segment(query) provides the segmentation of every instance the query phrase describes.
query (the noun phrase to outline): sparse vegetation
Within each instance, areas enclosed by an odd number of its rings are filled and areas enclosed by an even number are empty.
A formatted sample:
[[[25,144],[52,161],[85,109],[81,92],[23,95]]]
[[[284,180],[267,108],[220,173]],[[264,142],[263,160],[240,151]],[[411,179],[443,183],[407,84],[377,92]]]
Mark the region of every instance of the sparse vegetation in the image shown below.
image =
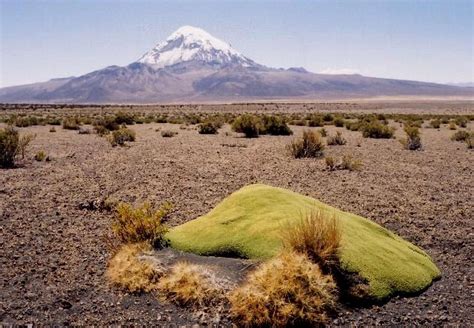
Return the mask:
[[[262,126],[261,131],[259,131],[260,134],[279,135],[292,135],[293,133],[291,129],[289,128],[284,119],[278,116],[272,115],[265,115],[262,120]]]
[[[451,130],[456,130],[457,128],[455,122],[451,121],[449,124],[448,128]]]
[[[402,139],[401,142],[404,148],[408,150],[418,150],[422,148],[420,133],[418,127],[414,126],[406,125],[408,126],[405,126],[404,130],[406,134],[406,138]]]
[[[177,134],[178,134],[177,132],[168,130],[165,130],[161,131],[161,136],[165,138],[169,138],[173,137]]]
[[[232,292],[229,297],[231,308],[231,314],[236,322],[245,327],[262,326],[280,327],[324,324],[327,320],[327,314],[335,305],[335,296],[336,286],[331,276],[323,274],[317,265],[311,262],[306,255],[293,252],[285,252],[277,257],[263,264],[248,276],[245,284]]]
[[[327,137],[328,133],[326,129],[324,128],[319,129],[318,131],[322,137]]]
[[[329,156],[325,158],[325,161],[327,169],[331,171],[338,170],[346,170],[353,171],[360,170],[362,166],[362,162],[359,160],[354,159],[351,155],[344,155],[341,159],[340,161],[336,161],[334,158]]]
[[[116,209],[116,214],[112,229],[116,237],[123,243],[134,243],[148,241],[153,247],[160,247],[166,244],[164,237],[164,234],[168,231],[167,227],[163,225],[162,220],[169,212],[172,207],[170,203],[164,203],[158,210],[153,210],[149,203],[145,203],[139,207],[134,208],[129,204],[123,203],[119,203]]]
[[[470,136],[470,133],[467,131],[463,130],[459,130],[452,135],[451,140],[455,141],[466,142],[467,138],[468,140]]]
[[[7,168],[15,167],[15,163],[19,156],[23,159],[25,156],[26,149],[31,141],[33,140],[34,136],[29,134],[21,137],[16,129],[11,126],[7,126],[6,128],[0,130],[0,167]]]
[[[430,121],[430,125],[432,128],[439,129],[441,125],[441,121],[438,119],[434,119]]]
[[[207,305],[223,296],[222,290],[217,286],[216,277],[203,266],[183,262],[179,262],[174,265],[169,273],[164,276],[160,281],[158,285],[159,290],[165,295],[167,299],[181,306],[202,306]]]
[[[111,136],[109,140],[112,146],[117,146],[117,145],[121,146],[125,145],[125,142],[131,142],[135,141],[135,132],[132,130],[125,127],[123,127],[118,130],[114,131],[113,131]]]
[[[319,133],[311,130],[303,131],[303,136],[292,141],[289,146],[289,150],[294,158],[301,158],[322,157],[324,153],[325,146],[323,142]]]
[[[336,135],[327,137],[327,144],[330,145],[345,145],[347,142],[345,138],[343,137],[341,132],[337,130]]]

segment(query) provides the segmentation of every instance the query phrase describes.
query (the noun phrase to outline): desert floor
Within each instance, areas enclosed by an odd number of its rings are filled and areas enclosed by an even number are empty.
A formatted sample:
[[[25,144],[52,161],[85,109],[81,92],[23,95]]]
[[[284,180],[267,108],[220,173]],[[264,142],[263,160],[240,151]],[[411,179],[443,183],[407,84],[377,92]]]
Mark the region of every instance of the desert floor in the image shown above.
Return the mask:
[[[0,171],[0,222],[1,264],[0,323],[59,325],[73,324],[80,325],[133,324],[149,325],[211,323],[197,314],[160,301],[156,295],[128,295],[109,285],[104,275],[110,253],[107,247],[107,238],[112,218],[109,212],[84,208],[88,202],[109,197],[132,203],[150,202],[155,205],[168,200],[174,204],[174,210],[167,224],[174,226],[206,213],[230,193],[250,183],[259,182],[290,189],[318,199],[333,206],[371,219],[419,246],[429,253],[440,268],[443,276],[421,295],[413,297],[396,297],[388,302],[366,308],[345,308],[332,320],[332,325],[390,325],[469,326],[474,323],[474,289],[472,260],[474,233],[474,152],[461,143],[449,140],[453,133],[445,125],[440,129],[422,128],[423,151],[404,151],[397,139],[363,139],[361,133],[331,126],[325,127],[332,135],[338,129],[348,141],[345,146],[328,146],[326,155],[337,157],[348,154],[364,162],[361,171],[327,171],[323,159],[292,159],[285,149],[294,136],[265,136],[255,139],[246,139],[235,133],[226,125],[215,135],[200,135],[192,125],[183,130],[177,125],[152,123],[130,126],[137,134],[137,140],[126,147],[112,147],[105,139],[93,134],[84,135],[57,127],[55,133],[49,132],[50,126],[21,127],[20,132],[37,134],[21,167]],[[53,159],[49,162],[35,162],[32,157],[42,149]],[[157,129],[177,131],[177,135],[171,138],[163,138]],[[398,123],[390,122],[397,128],[396,137],[402,137],[403,130]],[[291,126],[297,137],[305,128]],[[228,324],[227,319],[223,317],[221,323]]]

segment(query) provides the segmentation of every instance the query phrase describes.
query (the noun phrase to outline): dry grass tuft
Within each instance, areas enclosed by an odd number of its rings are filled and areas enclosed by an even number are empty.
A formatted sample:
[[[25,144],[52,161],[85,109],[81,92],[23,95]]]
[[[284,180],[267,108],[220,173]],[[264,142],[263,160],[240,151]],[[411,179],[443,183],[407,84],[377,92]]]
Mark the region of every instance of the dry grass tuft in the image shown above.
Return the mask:
[[[191,264],[184,262],[179,262],[173,266],[170,272],[161,279],[158,287],[167,299],[181,306],[201,306],[210,304],[212,301],[220,299],[222,295],[222,289],[218,287],[214,276],[204,267],[199,265]]]
[[[307,214],[302,216],[300,220],[295,224],[290,225],[287,229],[283,230],[282,237],[284,248],[294,251],[298,253],[307,255],[313,262],[320,265],[324,272],[333,272],[335,268],[339,265],[338,254],[341,238],[341,232],[335,216],[331,216],[321,211],[314,210]]]
[[[231,315],[238,324],[246,327],[261,326],[279,327],[323,324],[327,319],[327,312],[334,307],[336,286],[331,276],[323,274],[317,265],[313,263],[306,255],[293,252],[286,252],[263,264],[255,271],[249,275],[245,284],[230,293],[229,298],[231,306]]]
[[[116,209],[117,214],[112,227],[113,232],[119,239],[122,243],[133,243],[147,241],[153,246],[158,247],[165,245],[164,235],[168,230],[162,223],[163,217],[167,215],[172,207],[170,203],[165,203],[157,210],[153,210],[149,203],[144,203],[141,207],[134,208],[129,204],[123,203],[119,203]]]
[[[307,130],[303,132],[303,136],[292,141],[289,146],[289,150],[293,157],[295,158],[322,157],[325,146],[319,133],[314,131]]]
[[[157,289],[159,280],[163,274],[163,270],[155,267],[151,264],[147,262],[139,260],[137,257],[140,252],[148,251],[151,250],[151,246],[147,243],[137,243],[135,244],[126,244],[122,246],[109,262],[106,274],[107,276],[113,284],[129,292],[149,292]]]

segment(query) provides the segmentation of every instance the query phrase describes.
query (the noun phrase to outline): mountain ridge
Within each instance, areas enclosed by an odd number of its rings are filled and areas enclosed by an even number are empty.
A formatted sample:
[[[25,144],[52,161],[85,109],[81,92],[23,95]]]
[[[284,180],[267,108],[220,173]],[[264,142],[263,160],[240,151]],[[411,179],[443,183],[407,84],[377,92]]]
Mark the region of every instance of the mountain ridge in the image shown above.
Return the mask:
[[[142,56],[136,61],[126,66],[110,66],[76,77],[53,79],[49,81],[0,89],[0,102],[91,103],[138,103],[228,101],[289,99],[319,99],[392,96],[445,96],[474,97],[474,87],[461,87],[425,82],[367,77],[357,74],[346,74],[336,75],[312,73],[301,67],[294,67],[286,69],[271,68],[258,63],[240,53],[229,44],[196,27],[183,26]]]

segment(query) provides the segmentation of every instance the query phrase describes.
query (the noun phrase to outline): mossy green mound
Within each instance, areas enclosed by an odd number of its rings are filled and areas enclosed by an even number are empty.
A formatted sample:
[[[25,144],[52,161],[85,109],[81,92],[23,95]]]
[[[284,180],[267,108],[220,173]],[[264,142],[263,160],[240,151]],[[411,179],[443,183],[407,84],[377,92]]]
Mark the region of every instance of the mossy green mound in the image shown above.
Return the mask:
[[[342,231],[340,258],[342,265],[346,270],[357,273],[369,282],[371,295],[378,299],[383,299],[395,293],[416,293],[430,285],[432,280],[440,276],[440,271],[425,252],[375,223],[357,215],[339,210],[306,196],[287,190],[259,184],[245,186],[225,199],[206,215],[173,228],[167,235],[173,248],[202,255],[228,255],[233,254],[252,259],[268,259],[278,254],[281,248],[281,229],[293,220],[298,220],[302,215],[312,210],[317,209],[336,216]]]

